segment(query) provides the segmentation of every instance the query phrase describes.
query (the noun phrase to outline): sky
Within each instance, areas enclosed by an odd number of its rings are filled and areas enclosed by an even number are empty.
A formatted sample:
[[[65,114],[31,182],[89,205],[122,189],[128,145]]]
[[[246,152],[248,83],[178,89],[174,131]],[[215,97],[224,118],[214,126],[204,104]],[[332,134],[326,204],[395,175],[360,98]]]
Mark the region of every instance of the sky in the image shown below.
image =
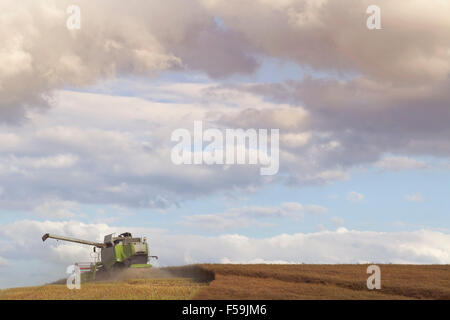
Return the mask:
[[[129,232],[148,239],[155,266],[180,265],[194,263],[386,263],[450,264],[450,19],[450,4],[443,0],[390,1],[235,0],[103,1],[0,0],[0,288],[42,284],[64,277],[68,265],[92,260],[91,247],[40,239],[46,232],[99,241],[107,234]],[[176,165],[171,161],[172,131],[181,128],[193,131],[194,121],[201,121],[206,129],[279,129],[279,170],[276,175],[262,176],[258,165]],[[366,8],[374,3],[380,7],[381,29],[368,30]],[[68,6],[75,4],[80,8],[80,28],[68,29]]]

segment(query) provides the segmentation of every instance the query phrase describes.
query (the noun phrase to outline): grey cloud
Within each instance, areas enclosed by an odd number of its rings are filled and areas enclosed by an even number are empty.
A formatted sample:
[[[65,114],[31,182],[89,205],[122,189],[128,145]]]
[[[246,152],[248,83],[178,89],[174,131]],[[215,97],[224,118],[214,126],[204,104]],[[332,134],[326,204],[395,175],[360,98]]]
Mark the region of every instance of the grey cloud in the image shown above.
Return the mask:
[[[43,0],[38,2],[30,0],[20,1],[0,0],[0,17],[3,22],[0,37],[1,46],[0,57],[3,63],[0,69],[0,122],[22,122],[28,109],[49,107],[52,103],[52,94],[54,90],[66,87],[84,87],[106,79],[127,75],[157,76],[159,71],[188,69],[204,71],[213,77],[221,77],[235,73],[249,73],[255,70],[257,63],[251,56],[251,48],[239,34],[218,28],[213,19],[214,15],[208,13],[198,1],[186,1],[172,0],[163,3],[152,1],[98,1],[94,4],[90,1],[78,1],[76,5],[81,8],[81,30],[67,30],[66,25],[67,15],[66,8],[74,3],[68,0],[60,1]]]
[[[0,34],[3,49],[0,53],[3,63],[0,69],[0,116],[2,121],[21,121],[29,108],[50,106],[53,89],[90,85],[102,80],[123,75],[141,75],[153,77],[163,70],[200,70],[214,77],[253,73],[259,65],[254,56],[268,56],[283,60],[293,61],[302,66],[340,75],[360,75],[379,83],[402,85],[440,84],[448,78],[450,63],[448,37],[449,4],[436,0],[425,11],[421,1],[405,4],[384,0],[376,1],[382,9],[383,30],[370,31],[365,27],[366,9],[373,2],[348,0],[339,2],[324,0],[318,1],[304,0],[273,2],[258,0],[248,1],[244,4],[239,1],[185,1],[173,0],[161,2],[132,0],[128,2],[99,0],[94,5],[89,1],[77,1],[83,13],[81,30],[69,31],[65,26],[67,15],[65,11],[71,1],[23,1],[19,4],[11,0],[2,0],[0,10],[4,25]],[[214,22],[215,18],[221,20],[221,26]],[[316,83],[314,89],[321,89],[320,84]],[[410,98],[421,98],[413,94]]]
[[[285,118],[294,118],[297,109],[306,115],[303,120],[290,127],[284,127],[285,138],[281,138],[285,158],[283,162],[285,166],[297,160],[297,167],[307,161],[302,155],[314,155],[314,163],[320,167],[344,171],[352,167],[376,162],[386,154],[393,154],[399,157],[424,155],[447,158],[450,154],[450,128],[448,124],[450,120],[450,96],[447,89],[450,84],[448,80],[427,85],[396,85],[378,82],[361,77],[345,81],[330,79],[320,79],[308,77],[301,81],[288,81],[281,83],[234,86],[235,90],[250,91],[269,101],[284,105],[290,105]],[[238,111],[232,118],[253,125],[255,118],[264,123],[264,119],[272,119],[271,125],[275,125],[271,115],[272,110],[254,110]],[[229,115],[219,120],[230,124]],[[298,181],[307,180],[305,177]],[[252,117],[245,116],[252,113]]]
[[[0,140],[7,142],[0,146],[0,174],[2,185],[6,185],[0,198],[0,207],[12,209],[34,210],[53,200],[74,202],[84,204],[114,204],[131,207],[166,208],[179,205],[180,201],[216,192],[228,192],[235,189],[244,190],[262,181],[258,167],[238,166],[227,168],[223,166],[175,166],[170,160],[171,143],[170,136],[172,131],[180,126],[190,129],[194,120],[205,117],[206,107],[196,107],[197,111],[179,104],[171,111],[161,112],[167,105],[134,98],[121,98],[97,95],[65,92],[58,102],[58,107],[45,114],[29,113],[30,120],[12,133],[9,126],[0,126]],[[136,106],[130,110],[122,107],[131,103]],[[56,210],[61,218],[68,212]],[[102,118],[107,113],[108,119]],[[136,124],[135,119],[142,120]]]
[[[258,47],[265,54],[283,59],[295,61],[301,65],[312,67],[317,70],[332,71],[343,74],[365,74],[372,78],[403,83],[426,83],[430,81],[438,81],[447,78],[450,68],[448,34],[449,26],[448,17],[450,10],[449,4],[438,0],[426,3],[432,6],[424,6],[422,1],[405,3],[386,0],[371,1],[367,0],[362,1],[302,0],[272,1],[257,0],[242,2],[238,0],[221,0],[215,1],[203,0],[207,7],[219,17],[230,29],[243,34],[249,42]],[[366,26],[366,8],[374,3],[381,8],[382,30],[369,31]]]

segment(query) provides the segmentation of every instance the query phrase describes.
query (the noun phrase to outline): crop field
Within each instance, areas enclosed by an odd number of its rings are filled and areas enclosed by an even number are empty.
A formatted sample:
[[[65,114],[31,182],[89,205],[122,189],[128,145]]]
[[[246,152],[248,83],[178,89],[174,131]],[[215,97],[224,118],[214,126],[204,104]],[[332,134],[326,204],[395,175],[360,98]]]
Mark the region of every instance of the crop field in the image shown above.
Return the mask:
[[[366,283],[369,276],[366,272],[368,265],[310,265],[306,264],[294,265],[218,265],[201,265],[204,269],[214,273],[215,279],[209,286],[203,289],[196,295],[196,299],[450,299],[450,265],[379,265],[381,269],[381,290],[368,290]]]
[[[118,282],[92,283],[83,284],[80,290],[69,290],[65,285],[59,284],[22,288],[15,288],[0,291],[0,299],[29,300],[127,300],[144,299],[159,300],[190,299],[198,292],[201,287],[206,285],[187,279],[131,279]]]
[[[245,299],[445,299],[450,299],[450,265],[379,265],[381,269],[381,290],[368,290],[366,284],[368,274],[366,273],[367,265],[252,265],[204,264],[181,267],[175,267],[146,270],[127,270],[110,278],[83,284],[81,290],[68,290],[62,281],[58,284],[0,290],[0,299],[109,299]]]

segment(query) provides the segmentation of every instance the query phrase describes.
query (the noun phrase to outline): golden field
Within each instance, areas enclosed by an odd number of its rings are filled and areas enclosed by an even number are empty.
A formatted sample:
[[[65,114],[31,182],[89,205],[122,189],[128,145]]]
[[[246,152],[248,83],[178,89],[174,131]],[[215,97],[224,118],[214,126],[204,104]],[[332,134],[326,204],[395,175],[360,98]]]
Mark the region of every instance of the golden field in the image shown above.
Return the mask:
[[[204,264],[194,266],[176,267],[134,271],[128,270],[110,279],[83,284],[81,290],[68,290],[64,284],[57,284],[0,290],[0,299],[87,299],[91,300],[108,299],[217,299],[223,300],[230,299],[450,299],[450,265],[379,265],[381,269],[381,290],[368,290],[365,283],[369,275],[365,273],[368,265],[254,265]]]
[[[137,299],[154,300],[173,300],[190,299],[198,292],[201,287],[207,285],[187,279],[130,279],[118,282],[92,283],[83,284],[80,290],[69,290],[65,285],[59,284],[20,288],[14,288],[0,291],[0,299],[27,300],[133,300]]]

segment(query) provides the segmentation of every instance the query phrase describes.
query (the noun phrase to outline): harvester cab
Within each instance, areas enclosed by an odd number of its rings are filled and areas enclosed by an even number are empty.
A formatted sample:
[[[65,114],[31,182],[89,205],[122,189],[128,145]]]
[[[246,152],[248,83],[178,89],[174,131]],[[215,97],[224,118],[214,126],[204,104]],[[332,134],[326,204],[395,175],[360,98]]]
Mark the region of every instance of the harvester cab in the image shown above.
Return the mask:
[[[101,262],[97,266],[109,270],[119,268],[141,268],[152,267],[148,262],[150,258],[159,258],[156,256],[149,256],[149,248],[146,239],[132,237],[131,233],[125,232],[116,237],[113,234],[105,235],[103,243],[62,236],[55,235],[47,233],[43,235],[42,240],[45,241],[49,238],[93,246],[95,252],[97,247],[101,249]]]

